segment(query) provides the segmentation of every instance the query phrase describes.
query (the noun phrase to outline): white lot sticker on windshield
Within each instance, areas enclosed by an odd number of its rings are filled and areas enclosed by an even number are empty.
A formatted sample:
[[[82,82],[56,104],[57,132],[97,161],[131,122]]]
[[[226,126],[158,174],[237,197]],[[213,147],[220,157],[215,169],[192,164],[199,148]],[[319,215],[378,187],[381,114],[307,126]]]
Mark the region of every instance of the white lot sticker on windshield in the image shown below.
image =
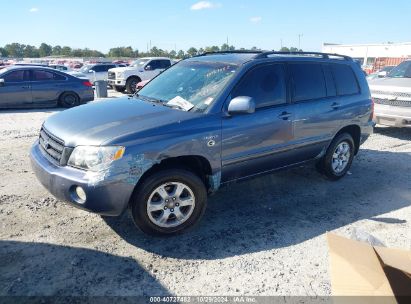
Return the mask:
[[[177,96],[166,103],[168,104],[166,105],[177,106],[184,110],[184,111],[188,111],[194,107],[194,105],[190,103],[190,102],[179,96]]]

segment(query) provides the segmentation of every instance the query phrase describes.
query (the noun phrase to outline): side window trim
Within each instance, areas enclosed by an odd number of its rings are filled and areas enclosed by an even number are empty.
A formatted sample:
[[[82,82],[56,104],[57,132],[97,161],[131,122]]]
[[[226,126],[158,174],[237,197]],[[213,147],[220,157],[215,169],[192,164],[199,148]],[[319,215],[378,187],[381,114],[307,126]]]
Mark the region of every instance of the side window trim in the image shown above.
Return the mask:
[[[256,113],[257,111],[269,109],[286,105],[290,104],[289,100],[288,81],[288,71],[286,62],[264,62],[266,63],[261,63],[253,66],[248,69],[241,77],[237,82],[230,92],[223,106],[227,109],[229,102],[233,99],[232,96],[238,85],[244,80],[248,73],[257,68],[258,68],[270,65],[280,65],[283,70],[284,74],[285,90],[285,102],[280,104],[274,104],[261,107],[256,107],[255,109]]]

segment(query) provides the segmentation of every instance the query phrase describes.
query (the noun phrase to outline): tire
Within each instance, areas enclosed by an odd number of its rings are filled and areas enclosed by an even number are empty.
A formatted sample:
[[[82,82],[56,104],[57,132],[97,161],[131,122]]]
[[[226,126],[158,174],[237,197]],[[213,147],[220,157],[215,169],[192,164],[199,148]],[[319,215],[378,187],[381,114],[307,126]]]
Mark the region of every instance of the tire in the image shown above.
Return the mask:
[[[72,92],[66,92],[62,94],[59,99],[59,104],[64,107],[69,108],[74,107],[79,105],[80,101],[80,99],[77,94],[76,94]]]
[[[189,171],[182,169],[167,169],[155,173],[145,179],[131,198],[131,211],[133,220],[137,227],[147,234],[160,236],[178,234],[190,228],[200,220],[206,208],[207,202],[207,193],[205,185],[199,177]],[[175,195],[175,191],[182,193]]]
[[[128,93],[133,94],[137,91],[136,90],[137,85],[141,80],[139,78],[135,77],[130,77],[126,82],[126,89]]]
[[[123,93],[126,89],[125,87],[119,86],[112,86],[112,88],[117,92],[119,92]]]
[[[343,133],[334,138],[327,150],[325,155],[317,164],[317,170],[321,173],[325,175],[329,179],[335,181],[340,179],[346,175],[351,166],[354,157],[355,151],[355,146],[354,141],[351,135],[347,133]]]

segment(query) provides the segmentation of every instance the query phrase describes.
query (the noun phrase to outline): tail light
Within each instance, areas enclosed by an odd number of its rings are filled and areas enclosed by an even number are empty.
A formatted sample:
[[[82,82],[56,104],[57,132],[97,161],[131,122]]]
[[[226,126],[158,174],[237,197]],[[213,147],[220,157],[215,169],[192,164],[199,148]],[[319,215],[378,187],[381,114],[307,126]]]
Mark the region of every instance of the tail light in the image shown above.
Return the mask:
[[[89,81],[85,81],[82,83],[84,86],[91,87],[92,87],[92,83]]]

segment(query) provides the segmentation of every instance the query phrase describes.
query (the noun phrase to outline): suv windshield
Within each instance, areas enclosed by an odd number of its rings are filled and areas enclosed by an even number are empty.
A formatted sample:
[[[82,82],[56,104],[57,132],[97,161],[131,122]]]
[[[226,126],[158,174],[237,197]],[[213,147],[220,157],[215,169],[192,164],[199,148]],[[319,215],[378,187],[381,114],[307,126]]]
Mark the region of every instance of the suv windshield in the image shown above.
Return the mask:
[[[398,78],[411,78],[411,61],[404,61],[396,67],[390,72],[389,72],[387,76],[389,77]]]
[[[134,67],[143,67],[145,63],[146,63],[150,60],[148,59],[139,59],[137,60],[136,60],[129,66]]]
[[[202,112],[208,108],[225,85],[238,69],[237,65],[224,63],[208,62],[183,61],[165,71],[146,85],[139,91],[139,95],[143,97],[147,97],[164,103],[169,106],[175,106],[184,110]]]

